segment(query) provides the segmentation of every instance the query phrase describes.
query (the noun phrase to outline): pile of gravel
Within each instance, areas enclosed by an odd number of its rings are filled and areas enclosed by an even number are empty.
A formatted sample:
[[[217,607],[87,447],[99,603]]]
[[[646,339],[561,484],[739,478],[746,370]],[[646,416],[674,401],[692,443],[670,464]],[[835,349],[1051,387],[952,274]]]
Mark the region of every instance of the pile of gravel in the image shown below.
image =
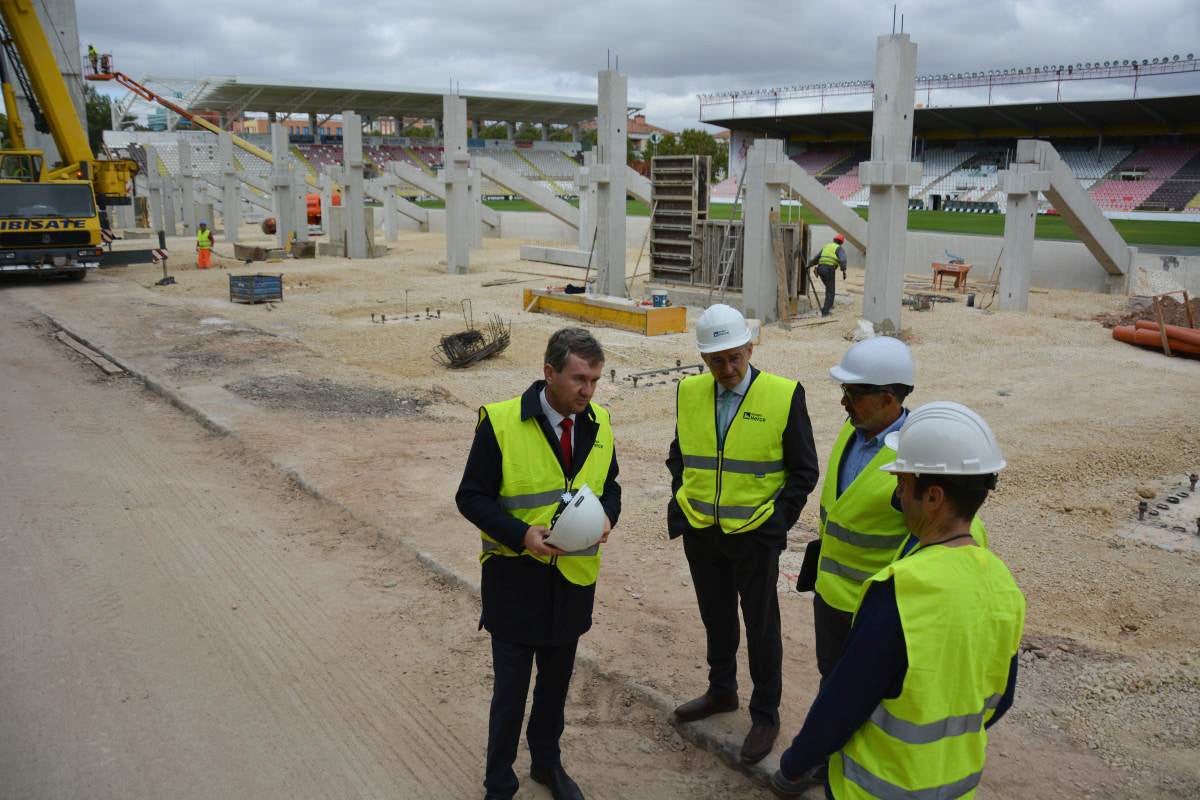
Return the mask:
[[[225,386],[227,390],[245,399],[276,409],[305,411],[321,416],[380,417],[408,416],[418,414],[433,401],[419,396],[401,394],[390,390],[342,384],[324,378],[316,379],[290,375],[280,375],[248,378]]]

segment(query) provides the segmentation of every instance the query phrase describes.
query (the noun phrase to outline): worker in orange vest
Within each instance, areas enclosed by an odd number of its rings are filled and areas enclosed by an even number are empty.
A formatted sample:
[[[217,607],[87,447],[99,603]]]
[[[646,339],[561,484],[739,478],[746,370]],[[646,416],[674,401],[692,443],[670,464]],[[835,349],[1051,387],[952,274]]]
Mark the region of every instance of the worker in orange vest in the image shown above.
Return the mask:
[[[197,264],[199,269],[208,269],[211,265],[212,250],[213,244],[212,237],[212,233],[207,227],[206,222],[200,222],[198,228],[196,240]]]

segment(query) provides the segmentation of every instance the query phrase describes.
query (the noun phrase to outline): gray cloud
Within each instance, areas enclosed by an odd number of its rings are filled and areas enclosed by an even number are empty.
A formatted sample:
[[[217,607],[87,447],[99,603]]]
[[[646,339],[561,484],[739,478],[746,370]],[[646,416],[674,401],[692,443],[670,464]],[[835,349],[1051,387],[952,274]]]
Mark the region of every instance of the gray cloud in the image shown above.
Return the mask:
[[[299,82],[442,87],[454,82],[466,89],[594,97],[596,71],[605,67],[607,50],[615,53],[630,83],[630,100],[644,103],[650,121],[675,129],[697,125],[698,93],[873,77],[876,36],[892,30],[892,4],[857,2],[831,4],[712,0],[673,3],[637,2],[548,3],[469,0],[463,2],[360,0],[356,2],[232,0],[157,0],[151,3],[78,3],[80,38],[114,54],[118,68],[132,75],[237,76]],[[919,74],[1178,54],[1200,51],[1200,4],[1187,0],[1000,0],[983,4],[923,0],[902,5],[905,29],[919,45]],[[1143,81],[1138,93],[1174,94],[1200,91],[1200,74]],[[1071,89],[1075,96],[1129,96],[1129,86],[1091,85]],[[1026,99],[1028,88],[995,99]]]

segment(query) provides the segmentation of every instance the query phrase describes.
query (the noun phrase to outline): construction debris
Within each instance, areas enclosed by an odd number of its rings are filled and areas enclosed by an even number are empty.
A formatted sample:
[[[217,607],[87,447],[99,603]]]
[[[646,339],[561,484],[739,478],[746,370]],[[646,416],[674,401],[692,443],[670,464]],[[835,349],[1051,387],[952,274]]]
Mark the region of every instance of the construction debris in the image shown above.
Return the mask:
[[[470,300],[463,300],[463,314],[468,328],[464,331],[443,337],[434,352],[433,359],[443,367],[455,369],[463,368],[501,353],[510,345],[510,327],[498,314],[493,314],[482,331],[474,327]]]

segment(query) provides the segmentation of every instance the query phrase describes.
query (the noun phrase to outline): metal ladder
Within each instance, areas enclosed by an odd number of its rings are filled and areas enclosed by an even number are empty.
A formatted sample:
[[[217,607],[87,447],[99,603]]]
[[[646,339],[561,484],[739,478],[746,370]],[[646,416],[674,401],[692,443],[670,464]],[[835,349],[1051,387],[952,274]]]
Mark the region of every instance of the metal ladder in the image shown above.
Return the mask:
[[[721,299],[724,299],[729,277],[732,272],[738,245],[742,237],[741,233],[744,227],[744,219],[742,225],[735,226],[732,221],[737,217],[744,188],[744,184],[748,163],[747,159],[740,176],[733,206],[730,213],[730,224],[722,244],[722,248],[718,261],[718,287]],[[709,304],[711,305],[713,289],[710,285],[709,298]]]

